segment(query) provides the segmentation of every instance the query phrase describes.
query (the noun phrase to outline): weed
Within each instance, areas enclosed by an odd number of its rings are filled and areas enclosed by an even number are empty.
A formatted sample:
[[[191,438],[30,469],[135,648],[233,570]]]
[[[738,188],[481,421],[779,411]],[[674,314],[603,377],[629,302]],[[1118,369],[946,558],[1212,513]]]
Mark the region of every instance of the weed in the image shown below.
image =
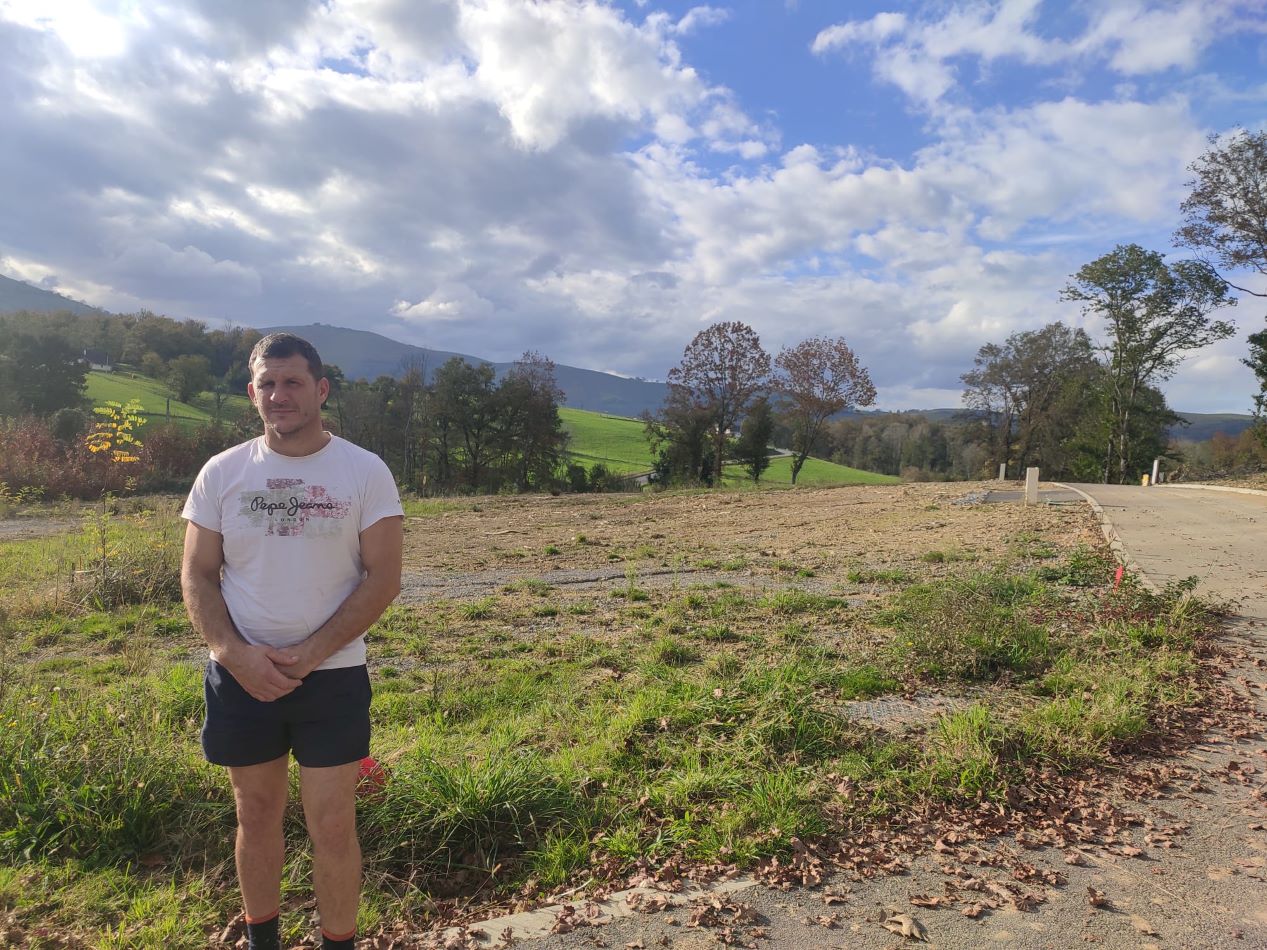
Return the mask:
[[[459,613],[465,620],[475,620],[486,619],[492,615],[496,606],[496,599],[490,596],[462,604],[459,608]]]
[[[761,598],[758,602],[759,606],[781,616],[812,612],[826,612],[842,606],[843,601],[832,597],[816,594],[797,588],[785,588]]]
[[[898,569],[881,569],[857,568],[848,570],[846,575],[848,582],[856,584],[886,584],[897,585],[910,583],[913,579],[908,572]]]
[[[722,624],[712,624],[704,627],[699,630],[699,636],[703,639],[710,642],[733,642],[740,639],[728,625]]]
[[[617,598],[624,598],[631,602],[643,602],[650,599],[650,594],[645,590],[637,586],[637,574],[635,566],[631,565],[625,570],[626,584],[624,588],[613,590],[611,596]]]
[[[1005,746],[1006,734],[1003,726],[984,705],[978,704],[963,711],[940,717],[927,739],[920,764],[907,779],[916,790],[942,797],[991,797],[1000,792],[1005,776],[1000,758]]]
[[[934,550],[926,552],[920,556],[920,560],[926,563],[946,563],[978,560],[978,556],[974,551],[955,549],[946,551]]]
[[[805,642],[809,639],[810,633],[809,628],[802,623],[797,622],[793,622],[785,625],[780,631],[780,639],[785,643],[789,645],[797,645]]]
[[[1067,554],[1060,565],[1041,568],[1036,575],[1042,580],[1071,587],[1086,588],[1106,585],[1112,581],[1115,569],[1112,557],[1107,552],[1080,547]]]
[[[858,700],[900,691],[903,685],[892,676],[872,665],[864,665],[845,670],[837,677],[835,685],[842,700]]]
[[[671,667],[683,666],[695,662],[699,657],[698,652],[691,647],[669,636],[664,636],[653,645],[650,655],[652,661],[656,663]]]
[[[553,556],[561,554],[561,549],[557,546],[553,544],[549,544],[543,549],[543,553],[547,556]]]
[[[898,659],[926,676],[989,681],[1006,674],[1027,678],[1043,672],[1052,657],[1053,647],[1045,628],[1029,620],[1022,608],[1039,593],[1035,583],[1029,579],[993,572],[911,586],[901,592],[887,616],[898,632],[892,647]]]

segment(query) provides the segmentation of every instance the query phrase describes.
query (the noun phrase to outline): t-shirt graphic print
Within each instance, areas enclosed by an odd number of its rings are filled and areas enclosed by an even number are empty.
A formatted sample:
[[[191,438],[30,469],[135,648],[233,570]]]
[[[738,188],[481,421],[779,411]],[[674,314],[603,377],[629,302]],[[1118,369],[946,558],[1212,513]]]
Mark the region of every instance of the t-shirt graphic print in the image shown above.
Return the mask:
[[[262,491],[246,491],[239,494],[240,512],[251,524],[265,526],[267,536],[290,536],[329,537],[338,533],[340,526],[331,522],[347,518],[352,509],[351,499],[336,499],[325,485],[306,485],[301,478],[275,478],[266,480],[266,488]]]

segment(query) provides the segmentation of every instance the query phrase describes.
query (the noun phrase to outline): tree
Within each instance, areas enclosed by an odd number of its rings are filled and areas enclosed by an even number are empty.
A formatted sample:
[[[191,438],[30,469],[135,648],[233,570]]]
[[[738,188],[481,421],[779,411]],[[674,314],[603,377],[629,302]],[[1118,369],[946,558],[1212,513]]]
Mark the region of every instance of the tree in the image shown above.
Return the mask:
[[[1236,330],[1230,322],[1212,320],[1210,314],[1217,308],[1234,304],[1226,283],[1206,264],[1193,260],[1167,265],[1162,255],[1133,244],[1117,246],[1113,251],[1083,266],[1061,293],[1064,299],[1082,303],[1084,313],[1104,320],[1109,338],[1100,346],[1107,372],[1107,432],[1102,473],[1106,483],[1114,475],[1121,484],[1130,480],[1135,454],[1132,450],[1133,414],[1146,408],[1146,388],[1172,376],[1184,354],[1232,335]]]
[[[1252,132],[1241,129],[1221,140],[1216,134],[1210,137],[1210,149],[1188,167],[1195,177],[1187,183],[1191,193],[1180,206],[1185,223],[1175,234],[1175,245],[1211,254],[1215,266],[1227,270],[1250,269],[1267,276],[1267,130]],[[1249,336],[1250,358],[1241,361],[1254,372],[1259,382],[1259,393],[1254,397],[1255,431],[1261,442],[1267,446],[1267,330]],[[1267,292],[1255,291],[1227,282],[1233,289],[1259,297],[1267,297]]]
[[[961,377],[966,387],[964,402],[987,428],[996,463],[1015,463],[1018,467],[1039,466],[1058,476],[1066,470],[1065,447],[1082,411],[1083,397],[1096,364],[1091,340],[1084,331],[1056,322],[1037,330],[1011,334],[1003,344],[987,344],[978,351],[973,370]]]
[[[653,468],[655,477],[660,484],[712,485],[713,472],[709,446],[709,433],[712,422],[707,411],[693,404],[684,391],[671,389],[661,410],[656,416],[644,411],[641,417],[651,453],[655,460]]]
[[[736,441],[734,451],[735,456],[755,483],[759,483],[760,478],[770,464],[768,450],[775,423],[773,413],[767,398],[762,397],[755,401],[744,420],[739,437]]]
[[[470,491],[477,491],[484,486],[484,477],[491,460],[498,410],[494,387],[495,371],[491,364],[482,363],[474,367],[455,355],[435,371],[433,387],[435,404],[433,411],[437,424],[445,426],[442,451],[449,456],[442,464],[451,476],[453,472],[449,467],[455,462],[461,465],[463,487]]]
[[[745,414],[754,397],[763,389],[770,372],[770,358],[762,348],[757,333],[741,322],[719,322],[698,333],[685,349],[681,363],[668,372],[668,381],[671,400],[674,395],[701,411],[708,421],[709,431],[713,444],[713,469],[719,485],[728,433]]]
[[[6,324],[0,320],[0,415],[14,415],[25,413],[47,416],[63,408],[74,408],[83,405],[88,367],[80,358],[80,353],[67,341],[55,335],[37,335],[10,331]]]
[[[778,372],[773,385],[786,404],[785,415],[792,433],[792,485],[800,473],[826,420],[844,410],[874,404],[876,393],[869,374],[841,336],[831,340],[821,337],[813,337],[780,352],[774,363]]]
[[[501,405],[500,422],[500,445],[505,466],[517,490],[522,491],[550,486],[560,467],[568,439],[558,409],[565,395],[556,382],[554,362],[534,351],[527,351],[515,362],[499,383],[498,396]]]
[[[1215,266],[1228,270],[1251,269],[1267,276],[1267,130],[1252,132],[1241,129],[1220,142],[1220,136],[1212,135],[1209,140],[1211,148],[1188,167],[1195,177],[1186,184],[1192,190],[1180,207],[1185,223],[1175,234],[1175,245],[1209,253]],[[1267,292],[1257,292],[1228,283],[1235,290],[1266,298]]]
[[[167,364],[167,381],[180,402],[187,402],[194,396],[212,386],[213,382],[209,361],[206,357],[197,355],[184,355],[174,357]]]
[[[1248,339],[1250,346],[1250,357],[1241,361],[1254,372],[1259,382],[1259,391],[1254,397],[1255,434],[1263,445],[1267,448],[1267,330],[1262,330],[1250,335]]]

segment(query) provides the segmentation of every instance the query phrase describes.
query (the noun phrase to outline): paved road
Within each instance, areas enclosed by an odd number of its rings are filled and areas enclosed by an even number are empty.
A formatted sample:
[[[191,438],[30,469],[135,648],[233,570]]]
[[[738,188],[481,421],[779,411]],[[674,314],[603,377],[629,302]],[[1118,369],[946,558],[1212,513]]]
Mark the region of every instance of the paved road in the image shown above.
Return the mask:
[[[1215,598],[1235,601],[1242,616],[1267,620],[1267,495],[1165,485],[1153,486],[1071,485],[1098,501],[1122,541],[1129,560],[1160,586],[1194,575],[1200,578],[1199,591]]]

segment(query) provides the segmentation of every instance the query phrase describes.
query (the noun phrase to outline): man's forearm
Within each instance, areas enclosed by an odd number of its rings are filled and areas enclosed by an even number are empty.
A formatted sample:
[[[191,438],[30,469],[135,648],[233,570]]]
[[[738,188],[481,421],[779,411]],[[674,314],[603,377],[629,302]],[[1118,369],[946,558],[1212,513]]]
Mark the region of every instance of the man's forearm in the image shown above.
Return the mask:
[[[214,581],[197,573],[187,571],[182,573],[182,590],[188,615],[194,628],[203,638],[217,658],[223,659],[234,650],[246,644],[233,623],[224,600],[218,576]]]
[[[399,574],[384,573],[371,574],[364,578],[327,621],[307,639],[291,649],[302,657],[300,662],[305,668],[303,674],[315,668],[340,649],[366,632],[382,614],[400,592]]]

